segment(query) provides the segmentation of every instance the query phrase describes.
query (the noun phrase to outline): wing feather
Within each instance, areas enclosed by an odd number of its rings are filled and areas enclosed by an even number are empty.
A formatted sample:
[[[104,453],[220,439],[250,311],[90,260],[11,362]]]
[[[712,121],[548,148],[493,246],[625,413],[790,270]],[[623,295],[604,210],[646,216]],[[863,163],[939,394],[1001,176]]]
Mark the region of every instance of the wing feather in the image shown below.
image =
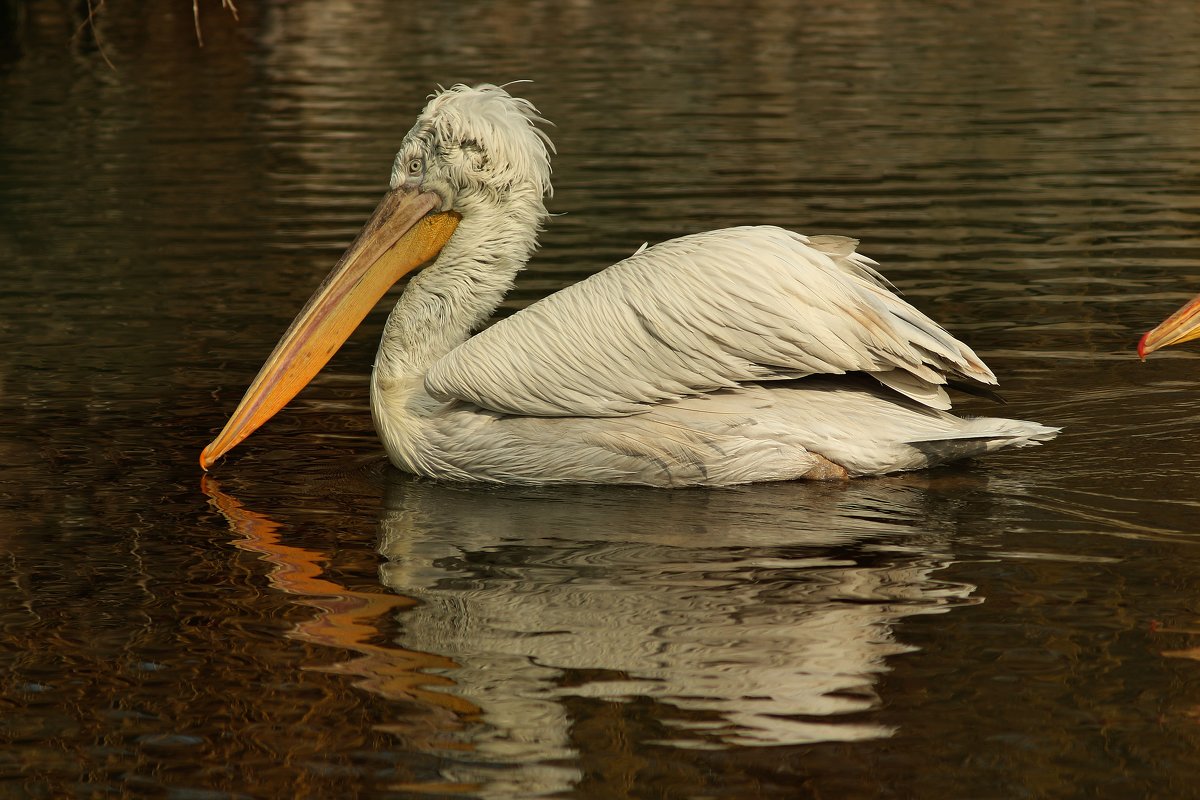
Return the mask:
[[[914,400],[937,409],[950,407],[944,387],[948,377],[994,385],[994,375],[970,349],[897,295],[869,259],[855,252],[856,240],[833,236],[807,237],[774,227],[743,227],[686,236],[638,252],[623,261],[526,308],[468,340],[435,363],[426,376],[426,388],[435,398],[464,400],[501,413],[546,416],[616,416],[640,413],[657,403],[758,381],[861,371]]]

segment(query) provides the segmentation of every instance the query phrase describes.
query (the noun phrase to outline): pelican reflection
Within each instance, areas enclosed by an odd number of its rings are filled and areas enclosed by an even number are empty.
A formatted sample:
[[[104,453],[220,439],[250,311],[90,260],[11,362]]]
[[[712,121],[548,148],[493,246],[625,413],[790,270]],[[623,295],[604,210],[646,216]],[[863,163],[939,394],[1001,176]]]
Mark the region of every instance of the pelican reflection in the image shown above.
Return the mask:
[[[280,580],[304,572],[276,566],[271,581],[284,590],[305,595],[319,613],[302,630],[364,655],[332,669],[371,677],[358,686],[423,707],[439,722],[437,736],[405,737],[446,754],[442,785],[473,786],[478,797],[546,796],[568,790],[582,779],[579,709],[603,704],[616,715],[652,715],[655,734],[633,744],[688,748],[787,745],[878,739],[894,732],[881,718],[878,680],[895,657],[915,649],[897,636],[896,623],[916,615],[937,614],[978,600],[971,585],[937,577],[949,563],[957,508],[919,476],[846,484],[767,484],[735,490],[663,493],[648,489],[600,487],[478,489],[446,485],[389,472],[379,540],[381,582],[391,592],[352,602],[354,592]],[[217,504],[241,534],[258,529],[247,545],[278,566],[282,543],[262,543],[262,523],[247,524],[246,511],[227,498]],[[381,612],[394,641],[388,644],[353,628]],[[313,601],[336,594],[338,603]]]
[[[858,485],[766,485],[728,491],[667,493],[636,489],[468,489],[396,476],[388,488],[380,542],[383,584],[420,602],[397,615],[404,647],[443,655],[457,665],[436,675],[452,679],[451,692],[480,708],[483,725],[473,738],[473,758],[528,765],[575,759],[581,744],[573,739],[572,696],[612,701],[650,700],[671,734],[655,741],[676,746],[787,745],[886,738],[893,730],[875,718],[882,702],[875,687],[890,658],[914,649],[895,636],[895,623],[913,615],[939,613],[972,600],[973,586],[934,577],[951,560],[944,550],[954,522],[931,513],[921,481],[879,481]]]

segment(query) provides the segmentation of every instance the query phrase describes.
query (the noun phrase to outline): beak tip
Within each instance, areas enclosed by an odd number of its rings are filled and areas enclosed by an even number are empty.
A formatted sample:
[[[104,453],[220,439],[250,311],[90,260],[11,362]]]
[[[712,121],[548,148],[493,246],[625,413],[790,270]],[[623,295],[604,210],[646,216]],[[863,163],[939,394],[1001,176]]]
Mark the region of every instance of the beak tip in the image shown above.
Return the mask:
[[[199,463],[203,471],[207,472],[211,466],[215,463],[216,458],[209,456],[209,447],[206,447],[202,452],[199,459]]]
[[[1144,362],[1147,356],[1147,351],[1146,347],[1149,331],[1140,338],[1138,343],[1137,350],[1140,360]]]

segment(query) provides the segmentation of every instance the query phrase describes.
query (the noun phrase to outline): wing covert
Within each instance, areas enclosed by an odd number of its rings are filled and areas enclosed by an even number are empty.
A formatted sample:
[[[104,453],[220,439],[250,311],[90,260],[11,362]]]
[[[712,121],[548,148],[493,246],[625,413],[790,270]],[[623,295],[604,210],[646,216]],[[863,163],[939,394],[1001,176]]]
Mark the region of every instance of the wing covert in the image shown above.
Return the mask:
[[[758,381],[863,371],[912,399],[935,408],[948,408],[947,376],[994,385],[995,377],[970,349],[892,291],[871,260],[855,252],[856,240],[833,236],[806,237],[777,227],[730,228],[682,237],[649,248],[533,304],[476,335],[435,363],[426,376],[426,388],[435,398],[464,400],[501,413],[543,416],[618,416],[644,412],[657,403]]]

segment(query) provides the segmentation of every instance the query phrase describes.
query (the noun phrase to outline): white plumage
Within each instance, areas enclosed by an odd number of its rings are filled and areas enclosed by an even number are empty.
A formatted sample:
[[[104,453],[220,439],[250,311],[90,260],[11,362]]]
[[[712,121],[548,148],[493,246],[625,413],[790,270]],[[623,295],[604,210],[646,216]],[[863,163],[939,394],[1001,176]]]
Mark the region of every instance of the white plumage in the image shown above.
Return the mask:
[[[430,366],[424,385],[439,399],[459,398],[499,412],[545,416],[615,416],[644,412],[661,402],[760,381],[862,371],[927,406],[946,410],[951,405],[943,387],[947,375],[994,385],[995,377],[971,350],[888,289],[872,261],[854,252],[855,241],[841,237],[810,237],[767,226],[725,229],[682,237],[645,250],[539,302],[470,339]]]
[[[549,143],[533,105],[495,86],[453,87],[434,96],[404,141],[393,168],[392,195],[423,198],[435,211],[462,215],[434,262],[413,278],[387,321],[372,379],[372,408],[380,437],[396,467],[433,478],[514,483],[590,482],[678,486],[878,474],[925,467],[944,461],[1047,440],[1058,430],[1034,423],[999,419],[964,420],[949,414],[948,380],[991,386],[996,378],[971,349],[895,294],[852,239],[835,236],[808,237],[774,227],[741,227],[686,236],[648,248],[469,337],[490,316],[535,248],[550,186]],[[379,224],[380,210],[343,261],[352,262]]]

